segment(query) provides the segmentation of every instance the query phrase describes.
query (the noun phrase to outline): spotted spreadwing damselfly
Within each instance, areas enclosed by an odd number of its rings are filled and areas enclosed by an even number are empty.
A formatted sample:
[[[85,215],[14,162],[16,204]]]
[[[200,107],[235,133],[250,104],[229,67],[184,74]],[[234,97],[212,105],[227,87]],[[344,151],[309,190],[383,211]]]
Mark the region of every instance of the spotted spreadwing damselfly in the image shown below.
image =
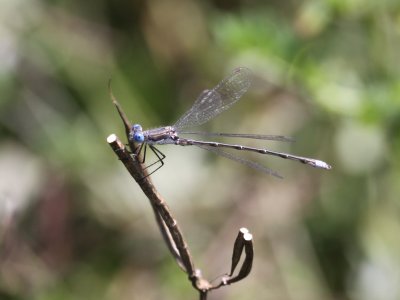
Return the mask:
[[[277,177],[281,177],[278,173],[256,162],[241,158],[221,149],[228,149],[241,150],[265,154],[296,161],[318,168],[330,170],[331,166],[323,161],[275,151],[264,148],[258,148],[246,146],[238,144],[230,144],[211,141],[207,141],[185,138],[181,135],[200,135],[210,137],[228,137],[280,141],[293,141],[289,137],[274,135],[247,134],[231,133],[216,133],[185,131],[184,129],[202,125],[209,121],[236,103],[249,88],[251,84],[251,70],[242,67],[236,69],[228,76],[212,89],[203,91],[189,110],[181,116],[179,120],[173,125],[146,130],[143,130],[141,125],[137,124],[133,125],[129,137],[130,140],[139,145],[134,151],[134,155],[138,155],[143,151],[143,164],[146,156],[147,145],[158,158],[156,162],[148,166],[149,167],[157,163],[161,164],[151,174],[153,173],[164,165],[163,161],[166,157],[155,145],[173,144],[183,146],[195,146],[215,153],[222,156],[263,172]]]

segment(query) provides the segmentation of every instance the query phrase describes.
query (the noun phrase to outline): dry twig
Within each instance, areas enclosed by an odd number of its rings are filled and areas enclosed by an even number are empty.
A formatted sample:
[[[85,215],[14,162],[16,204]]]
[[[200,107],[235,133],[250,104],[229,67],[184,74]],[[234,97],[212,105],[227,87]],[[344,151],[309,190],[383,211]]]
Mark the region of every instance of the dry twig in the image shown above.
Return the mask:
[[[109,88],[110,96],[124,124],[125,130],[131,152],[125,146],[114,133],[107,138],[107,141],[115,153],[131,175],[135,180],[148,198],[152,207],[158,227],[169,250],[183,271],[185,271],[194,288],[199,291],[200,299],[207,299],[208,291],[236,282],[244,278],[250,273],[253,259],[253,251],[252,236],[246,228],[241,228],[237,237],[233,248],[232,263],[230,274],[223,277],[220,283],[213,285],[207,280],[202,277],[199,269],[195,269],[192,257],[177,221],[172,215],[167,203],[155,188],[148,173],[145,165],[141,163],[142,159],[135,154],[137,146],[129,137],[131,127],[130,123],[118,102],[113,95],[109,81]],[[245,258],[237,276],[233,276],[234,271],[239,262],[243,249],[245,253]]]

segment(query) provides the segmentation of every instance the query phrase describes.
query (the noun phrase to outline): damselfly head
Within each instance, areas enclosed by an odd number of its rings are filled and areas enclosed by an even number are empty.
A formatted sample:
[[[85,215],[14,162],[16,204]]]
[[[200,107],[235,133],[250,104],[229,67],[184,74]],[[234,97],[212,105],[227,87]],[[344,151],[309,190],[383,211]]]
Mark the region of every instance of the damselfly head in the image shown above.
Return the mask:
[[[133,141],[137,143],[141,143],[144,142],[144,136],[142,130],[143,132],[142,126],[138,124],[134,124],[131,129],[130,137]]]

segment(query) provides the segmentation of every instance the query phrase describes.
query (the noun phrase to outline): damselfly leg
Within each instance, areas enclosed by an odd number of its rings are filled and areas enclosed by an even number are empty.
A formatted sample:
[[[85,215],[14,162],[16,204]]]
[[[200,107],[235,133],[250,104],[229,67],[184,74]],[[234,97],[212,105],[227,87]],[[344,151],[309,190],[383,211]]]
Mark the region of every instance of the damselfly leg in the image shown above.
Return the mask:
[[[163,153],[153,145],[146,143],[142,143],[136,150],[134,155],[138,160],[141,164],[144,164],[146,160],[147,152],[147,148],[148,146],[153,153],[154,153],[157,158],[157,160],[146,166],[144,169],[147,169],[159,163],[161,164],[157,167],[157,168],[147,175],[144,178],[151,175],[159,169],[164,165],[164,160],[167,156]],[[143,155],[141,160],[139,160],[140,156],[140,155],[143,150]]]

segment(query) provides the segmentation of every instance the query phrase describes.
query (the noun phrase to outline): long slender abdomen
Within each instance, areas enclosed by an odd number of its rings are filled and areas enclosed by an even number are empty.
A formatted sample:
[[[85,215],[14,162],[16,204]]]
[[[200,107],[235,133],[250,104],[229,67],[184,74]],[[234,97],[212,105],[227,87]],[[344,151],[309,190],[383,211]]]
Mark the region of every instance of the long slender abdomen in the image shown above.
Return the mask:
[[[204,141],[200,141],[188,139],[181,139],[179,138],[173,142],[177,145],[186,146],[191,145],[206,146],[218,148],[228,148],[238,150],[242,150],[254,152],[262,154],[266,154],[283,158],[297,161],[317,168],[327,169],[327,170],[331,169],[331,166],[324,162],[316,159],[308,158],[294,155],[280,152],[273,151],[263,148],[257,148],[245,146],[234,144],[230,144],[215,142]]]

